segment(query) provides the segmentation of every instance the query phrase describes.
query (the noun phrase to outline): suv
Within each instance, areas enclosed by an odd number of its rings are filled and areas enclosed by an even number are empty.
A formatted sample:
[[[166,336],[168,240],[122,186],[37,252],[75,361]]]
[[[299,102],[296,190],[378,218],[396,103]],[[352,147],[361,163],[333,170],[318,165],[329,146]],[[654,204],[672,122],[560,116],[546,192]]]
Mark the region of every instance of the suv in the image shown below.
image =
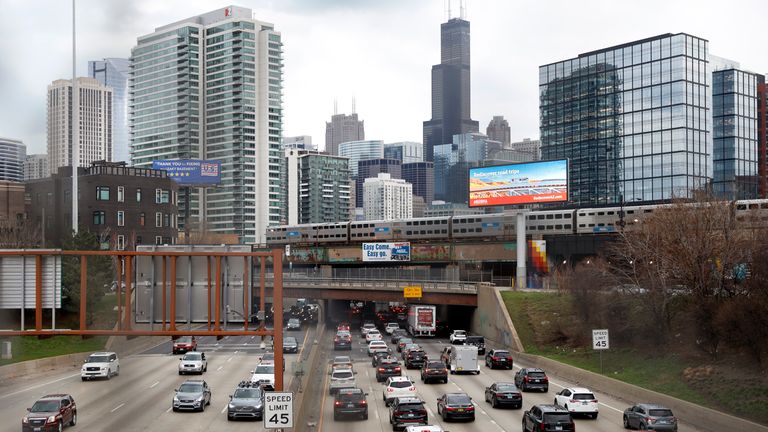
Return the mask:
[[[399,328],[394,330],[391,334],[391,343],[396,344],[398,343],[400,338],[403,337],[408,337],[408,333],[405,329]]]
[[[378,363],[378,366],[376,370],[376,381],[381,382],[385,381],[388,377],[393,376],[401,376],[401,368],[400,364],[397,359],[390,357],[386,358],[382,358]]]
[[[416,369],[421,368],[427,359],[427,355],[423,349],[419,348],[417,349],[412,349],[408,351],[404,355],[404,363],[407,369]]]
[[[297,318],[290,318],[288,321],[286,326],[286,330],[290,331],[295,330],[300,330],[301,328],[301,321]]]
[[[230,401],[227,407],[227,419],[231,421],[240,418],[249,418],[259,420],[263,418],[264,406],[264,393],[258,384],[246,381],[242,381],[235,390],[233,394],[229,396]]]
[[[389,406],[392,401],[401,397],[410,397],[414,398],[417,397],[415,385],[408,376],[398,376],[396,377],[389,377],[385,383],[385,387],[382,394],[385,405]]]
[[[554,431],[575,432],[575,424],[569,412],[560,406],[554,405],[534,405],[524,413],[522,421],[522,432],[546,431],[544,432]]]
[[[189,352],[184,355],[180,360],[178,367],[178,374],[181,375],[189,373],[195,373],[202,374],[207,371],[207,361],[205,353]]]
[[[362,389],[356,388],[342,388],[336,393],[334,401],[334,420],[338,421],[341,417],[353,415],[362,420],[368,420],[368,407],[366,398],[367,394]]]
[[[380,361],[385,358],[394,358],[392,355],[391,350],[387,350],[389,351],[378,351],[373,353],[372,358],[371,364],[373,367],[377,367]]]
[[[355,387],[355,380],[354,373],[352,369],[334,369],[331,373],[329,388],[329,391],[331,395],[335,394],[340,388]]]
[[[285,336],[283,340],[283,353],[298,353],[299,346],[296,338],[291,336]]]
[[[348,350],[352,350],[352,342],[351,335],[347,332],[339,331],[336,335],[334,339],[334,350],[341,350],[343,349]]]
[[[502,367],[508,369],[513,369],[513,359],[511,355],[508,350],[493,349],[485,355],[485,360],[486,366],[492,369],[496,367]]]
[[[70,394],[51,394],[43,397],[35,402],[28,410],[28,414],[22,418],[22,432],[26,432],[56,430],[61,430],[64,425],[74,426],[77,421],[77,410],[75,402]]]
[[[427,411],[422,400],[415,397],[399,397],[394,399],[390,405],[390,416],[389,421],[392,425],[393,431],[403,430],[407,425],[426,425],[428,421]]]
[[[564,408],[573,414],[585,414],[591,417],[596,420],[598,416],[598,401],[593,393],[589,390],[585,388],[565,388],[555,395],[554,403]]]
[[[625,429],[635,429],[661,431],[677,431],[677,420],[670,409],[658,404],[640,403],[626,409],[623,414],[623,425]]]
[[[275,375],[275,366],[273,362],[268,364],[266,363],[261,363],[257,365],[255,369],[251,371],[251,377],[250,381],[258,385],[274,385]]]
[[[386,324],[385,329],[384,329],[387,334],[392,335],[392,334],[396,329],[400,328],[398,323],[392,322]]]
[[[485,341],[483,336],[472,335],[470,336],[466,336],[464,343],[466,345],[470,345],[478,347],[478,354],[485,355]]]
[[[453,344],[463,344],[465,341],[467,336],[466,335],[466,331],[464,330],[454,330],[449,337],[450,343]]]
[[[85,360],[81,370],[81,379],[84,381],[94,378],[105,378],[108,380],[113,376],[119,375],[119,360],[116,353],[112,352],[97,352],[92,354]]]
[[[441,381],[444,383],[448,383],[448,372],[445,364],[439,361],[424,361],[421,371],[421,381],[425,383],[431,380]]]
[[[181,336],[173,341],[172,353],[175,354],[185,353],[189,351],[197,351],[197,339],[193,336]]]
[[[523,368],[515,374],[515,383],[523,392],[532,389],[539,389],[544,392],[548,392],[548,378],[544,370],[537,368]]]
[[[185,409],[204,411],[206,405],[210,405],[211,401],[211,391],[206,381],[202,380],[187,380],[177,389],[173,398],[172,407],[174,412]]]

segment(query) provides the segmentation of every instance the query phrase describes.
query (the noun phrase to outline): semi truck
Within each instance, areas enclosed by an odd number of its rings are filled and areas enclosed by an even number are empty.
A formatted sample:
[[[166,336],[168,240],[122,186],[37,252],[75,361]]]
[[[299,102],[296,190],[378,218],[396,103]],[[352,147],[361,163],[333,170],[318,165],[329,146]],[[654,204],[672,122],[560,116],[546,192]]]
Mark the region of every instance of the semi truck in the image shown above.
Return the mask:
[[[436,306],[432,305],[410,305],[408,312],[407,330],[412,336],[429,337],[434,337],[436,329]]]

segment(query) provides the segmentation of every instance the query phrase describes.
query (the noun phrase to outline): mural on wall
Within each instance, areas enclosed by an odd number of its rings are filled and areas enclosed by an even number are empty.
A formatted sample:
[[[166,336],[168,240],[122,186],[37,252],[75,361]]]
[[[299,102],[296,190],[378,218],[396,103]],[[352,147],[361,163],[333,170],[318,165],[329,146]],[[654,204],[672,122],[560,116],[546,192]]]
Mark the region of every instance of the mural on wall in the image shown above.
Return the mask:
[[[293,247],[289,256],[285,258],[290,262],[297,263],[324,263],[328,261],[327,249],[323,247]]]
[[[548,273],[549,269],[546,252],[546,240],[528,240],[528,254],[532,270],[539,275],[543,275]]]
[[[447,244],[425,245],[415,244],[411,244],[411,261],[423,261],[427,262],[438,261],[452,261],[452,255],[451,246]]]

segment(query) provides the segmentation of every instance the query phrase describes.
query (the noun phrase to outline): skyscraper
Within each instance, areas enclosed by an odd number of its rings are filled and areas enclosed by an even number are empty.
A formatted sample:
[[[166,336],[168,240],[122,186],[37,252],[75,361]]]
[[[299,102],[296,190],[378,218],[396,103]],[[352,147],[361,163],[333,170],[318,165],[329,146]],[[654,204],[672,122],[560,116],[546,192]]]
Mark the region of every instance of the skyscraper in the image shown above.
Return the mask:
[[[508,121],[502,116],[493,116],[486,129],[486,134],[489,138],[489,139],[501,142],[504,146],[508,146],[511,142],[511,130]]]
[[[369,178],[365,180],[364,187],[364,203],[363,207],[365,220],[390,220],[411,218],[413,202],[412,197],[412,185],[401,179],[392,179],[388,173],[381,173],[375,178]]]
[[[470,67],[470,22],[460,18],[451,18],[448,22],[441,24],[441,63],[432,67],[431,77],[432,85],[432,107],[431,120],[423,122],[423,129],[424,157],[426,161],[433,161],[433,147],[451,142],[453,135],[475,132],[479,132],[479,125],[477,121],[471,120]]]
[[[7,181],[20,182],[24,181],[24,166],[26,155],[26,147],[21,140],[0,137],[0,181]]]
[[[468,174],[469,168],[483,166],[483,161],[498,154],[502,149],[502,143],[491,140],[483,134],[477,133],[466,133],[468,134],[455,135],[452,143],[442,145],[434,147],[434,199],[454,203],[467,203],[469,194],[469,181]]]
[[[112,89],[103,85],[93,78],[81,77],[78,79],[79,99],[79,166],[88,167],[94,161],[112,161],[113,152],[112,113]],[[49,164],[49,173],[54,174],[61,167],[72,165],[72,129],[71,125],[72,113],[72,80],[57,80],[48,86],[47,109],[47,149]]]
[[[355,197],[355,202],[359,207],[363,201],[364,183],[367,178],[373,178],[377,177],[379,173],[389,173],[392,179],[402,179],[402,165],[401,161],[397,159],[376,158],[374,159],[367,159],[359,160],[356,178]]]
[[[388,143],[384,144],[384,158],[391,159],[399,159],[404,165],[406,163],[423,162],[423,144],[418,142],[406,141],[400,142]]]
[[[345,221],[349,220],[350,196],[350,182],[349,159],[308,150],[292,149],[285,149],[287,178],[287,221],[288,225]]]
[[[402,178],[412,185],[413,195],[422,197],[425,204],[429,206],[434,199],[434,185],[435,179],[434,166],[434,162],[414,162],[412,163],[404,163],[401,168],[402,174]]]
[[[341,156],[349,158],[349,165],[352,178],[358,176],[358,161],[366,159],[378,159],[383,158],[383,141],[377,140],[368,140],[366,141],[358,141],[344,142],[340,144],[338,149],[340,157]]]
[[[358,119],[358,114],[354,113],[349,115],[343,114],[334,114],[331,118],[331,122],[326,122],[325,151],[332,155],[339,155],[339,144],[351,141],[360,141],[365,140],[364,125],[364,121]]]
[[[32,154],[26,156],[24,163],[24,179],[25,181],[49,177],[50,176],[48,158],[48,154]]]
[[[133,166],[149,167],[155,159],[214,159],[222,162],[221,183],[217,188],[193,189],[190,201],[190,225],[199,224],[216,233],[237,235],[241,243],[263,243],[266,226],[280,224],[284,202],[282,185],[284,157],[280,145],[282,129],[282,37],[271,24],[253,19],[251,9],[229,6],[157,28],[154,33],[139,37],[137,46],[132,49],[131,65],[132,83],[130,98]],[[180,216],[184,214],[187,202],[180,202]],[[185,227],[187,221],[180,217],[180,226]]]
[[[128,90],[130,74],[130,60],[121,58],[105,58],[104,60],[88,62],[88,76],[94,78],[104,85],[112,88],[113,100],[112,120],[113,124],[113,161],[123,161],[130,162],[130,132],[128,118]]]

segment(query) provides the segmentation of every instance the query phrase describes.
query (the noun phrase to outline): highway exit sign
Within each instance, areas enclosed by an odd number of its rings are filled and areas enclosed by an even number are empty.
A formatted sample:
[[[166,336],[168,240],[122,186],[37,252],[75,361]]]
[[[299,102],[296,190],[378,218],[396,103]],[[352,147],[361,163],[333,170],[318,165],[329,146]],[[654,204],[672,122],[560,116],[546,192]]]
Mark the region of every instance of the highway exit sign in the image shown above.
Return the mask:
[[[593,349],[598,350],[605,350],[609,349],[609,333],[608,329],[592,329],[592,339]]]
[[[422,296],[422,287],[417,285],[413,286],[405,286],[403,290],[403,294],[404,298],[421,298]]]

